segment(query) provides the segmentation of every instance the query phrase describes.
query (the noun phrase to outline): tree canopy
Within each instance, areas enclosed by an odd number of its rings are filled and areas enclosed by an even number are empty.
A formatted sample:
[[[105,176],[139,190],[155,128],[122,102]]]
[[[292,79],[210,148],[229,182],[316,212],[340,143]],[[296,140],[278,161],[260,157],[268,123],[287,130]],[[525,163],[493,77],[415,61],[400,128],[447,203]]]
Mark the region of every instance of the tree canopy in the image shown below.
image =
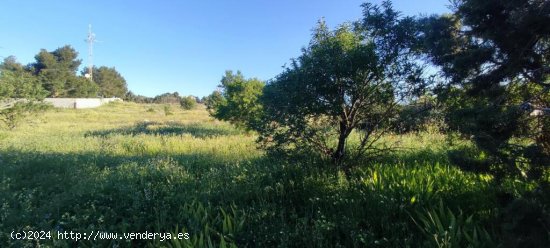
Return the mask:
[[[102,66],[98,68],[94,66],[93,69],[93,81],[98,85],[99,89],[99,95],[103,97],[117,97],[121,98],[125,96],[128,91],[126,81],[122,75],[113,67]],[[85,70],[81,73],[84,75],[88,72]]]
[[[220,91],[216,91],[207,98],[206,103],[209,110],[214,117],[219,119],[228,121],[242,128],[249,129],[253,129],[258,122],[262,111],[262,107],[259,101],[259,98],[262,94],[262,90],[265,84],[260,80],[255,78],[245,79],[241,72],[234,73],[231,71],[226,71],[221,80],[221,84],[219,85]]]
[[[75,97],[87,97],[91,95],[95,95],[98,92],[89,92],[90,87],[84,87],[89,90],[81,90],[82,86],[80,84],[81,80],[78,79],[76,72],[82,61],[77,59],[79,53],[70,46],[66,45],[51,52],[49,52],[43,48],[35,57],[36,62],[30,65],[32,70],[46,90],[50,92],[50,97],[66,97],[70,96]],[[84,93],[84,95],[79,95],[80,93]]]
[[[550,105],[550,25],[550,2],[541,0],[530,1],[500,0],[464,0],[455,2],[453,14],[423,18],[419,20],[425,52],[429,60],[441,70],[442,83],[436,91],[441,100],[446,103],[446,113],[449,126],[473,140],[481,150],[488,154],[490,159],[490,163],[469,168],[480,171],[491,171],[499,178],[510,175],[534,179],[542,176],[542,167],[550,165],[550,117],[531,114],[532,108],[543,108]]]
[[[393,123],[399,101],[403,100],[413,92],[422,82],[420,75],[423,69],[414,62],[414,54],[409,47],[414,41],[414,31],[409,31],[414,23],[412,19],[399,19],[399,13],[393,10],[388,1],[381,7],[369,4],[363,4],[365,18],[359,23],[341,25],[335,31],[330,31],[322,19],[315,29],[310,44],[297,59],[292,60],[291,66],[265,87],[262,103],[265,110],[263,125],[260,129],[260,140],[270,147],[277,149],[298,148],[313,149],[331,157],[334,162],[340,165],[349,151],[355,159],[375,150],[373,144]],[[349,148],[346,140],[355,130],[361,138]]]

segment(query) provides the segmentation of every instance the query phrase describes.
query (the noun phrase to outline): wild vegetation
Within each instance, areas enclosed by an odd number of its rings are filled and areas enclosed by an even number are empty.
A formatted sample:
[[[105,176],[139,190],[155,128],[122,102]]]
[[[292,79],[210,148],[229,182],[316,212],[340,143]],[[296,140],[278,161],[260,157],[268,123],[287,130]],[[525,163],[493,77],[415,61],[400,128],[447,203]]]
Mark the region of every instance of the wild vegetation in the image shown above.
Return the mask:
[[[4,71],[31,76],[44,90],[48,92],[46,96],[51,97],[123,97],[127,91],[127,87],[125,79],[113,68],[102,66],[98,68],[92,68],[93,81],[87,78],[89,72],[87,68],[82,71],[81,75],[77,75],[77,71],[82,62],[78,58],[78,52],[69,45],[65,45],[50,52],[42,48],[35,58],[35,62],[25,66],[19,63],[14,56],[10,56],[4,59],[1,68]]]
[[[43,49],[34,57],[36,61],[25,66],[18,62],[15,56],[9,56],[0,63],[0,116],[1,126],[11,129],[15,128],[20,120],[31,114],[38,113],[49,107],[41,102],[46,97],[124,97],[127,91],[126,81],[115,69],[103,66],[92,69],[95,76],[92,81],[85,77],[87,69],[82,70],[82,76],[77,76],[77,71],[82,61],[77,59],[78,53],[70,46],[66,45],[51,52]]]
[[[391,141],[400,140],[401,151],[393,155],[381,156],[371,161],[357,161],[364,166],[353,168],[349,179],[322,160],[312,156],[283,159],[269,156],[256,148],[255,137],[242,132],[228,124],[211,119],[204,108],[187,111],[175,108],[172,115],[164,115],[163,105],[145,105],[130,103],[115,103],[95,109],[83,110],[50,110],[42,116],[10,132],[0,132],[1,185],[0,198],[3,203],[0,213],[1,245],[6,246],[99,246],[144,246],[146,241],[73,241],[61,240],[23,241],[11,240],[8,235],[13,230],[23,230],[139,232],[152,231],[173,232],[189,231],[194,243],[200,236],[218,246],[222,241],[239,246],[289,246],[314,247],[337,246],[417,246],[447,242],[463,245],[476,243],[490,245],[511,237],[502,231],[513,232],[535,227],[529,218],[531,205],[521,205],[514,215],[502,215],[498,192],[505,192],[517,197],[533,189],[533,185],[510,180],[504,189],[495,188],[490,176],[463,172],[449,163],[446,152],[454,148],[471,147],[466,141],[450,145],[442,134],[425,132],[400,135],[386,135],[382,140]],[[148,243],[154,246],[178,247],[173,241]],[[461,233],[451,233],[453,226],[441,226],[438,221],[459,225]],[[538,229],[540,236],[547,230]]]
[[[0,116],[9,116],[10,110],[31,114],[36,108],[46,112],[34,118],[12,118],[25,123],[0,131],[0,246],[222,247],[550,247],[550,116],[548,109],[550,102],[550,1],[453,0],[453,14],[423,17],[407,17],[394,10],[390,2],[362,5],[364,18],[329,29],[322,19],[314,30],[310,42],[282,73],[267,83],[255,78],[245,78],[241,72],[226,71],[217,90],[206,98],[182,97],[176,92],[149,98],[126,92],[125,98],[135,102],[113,103],[96,109],[80,110],[41,109],[40,99],[47,95],[62,96],[61,82],[71,82],[79,64],[69,46],[50,52],[43,50],[27,68],[6,59],[0,75],[0,103],[5,103]],[[15,240],[8,236],[12,230],[78,231],[190,233],[189,240]],[[98,80],[79,84],[80,93],[101,86],[101,94],[123,94]],[[121,76],[114,72],[104,72],[106,78]]]
[[[202,103],[202,99],[192,95],[186,96],[180,96],[178,92],[160,94],[156,96],[152,97],[148,97],[140,95],[135,95],[132,91],[128,91],[124,99],[125,100],[137,103],[151,103],[160,104],[179,105],[185,109],[192,109],[198,103]]]

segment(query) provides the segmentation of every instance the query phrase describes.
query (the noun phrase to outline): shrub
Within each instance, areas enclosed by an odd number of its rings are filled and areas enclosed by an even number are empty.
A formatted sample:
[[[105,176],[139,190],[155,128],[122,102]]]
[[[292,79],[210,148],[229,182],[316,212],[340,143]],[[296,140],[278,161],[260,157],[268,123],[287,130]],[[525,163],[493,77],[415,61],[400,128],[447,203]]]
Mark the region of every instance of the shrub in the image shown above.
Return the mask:
[[[262,106],[259,101],[264,86],[263,82],[255,78],[245,79],[244,77],[239,71],[235,74],[231,71],[226,71],[226,72],[221,81],[221,91],[215,91],[206,100],[207,107],[212,116],[220,120],[228,121],[238,127],[250,130],[253,129],[258,122],[262,113]]]
[[[186,110],[190,110],[196,107],[197,103],[196,98],[192,96],[188,96],[186,97],[182,97],[180,101],[180,104],[182,108]]]

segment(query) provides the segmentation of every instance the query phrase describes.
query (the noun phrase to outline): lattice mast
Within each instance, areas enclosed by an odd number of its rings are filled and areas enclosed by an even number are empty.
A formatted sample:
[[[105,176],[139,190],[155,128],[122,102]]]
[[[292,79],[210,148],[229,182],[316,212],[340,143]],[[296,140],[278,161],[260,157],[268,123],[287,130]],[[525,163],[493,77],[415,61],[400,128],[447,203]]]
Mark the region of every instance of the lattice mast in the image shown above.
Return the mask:
[[[85,40],[88,44],[88,72],[85,76],[92,81],[93,81],[93,44],[96,42],[95,35],[92,31],[92,26],[93,25],[89,24],[89,27],[87,39]]]

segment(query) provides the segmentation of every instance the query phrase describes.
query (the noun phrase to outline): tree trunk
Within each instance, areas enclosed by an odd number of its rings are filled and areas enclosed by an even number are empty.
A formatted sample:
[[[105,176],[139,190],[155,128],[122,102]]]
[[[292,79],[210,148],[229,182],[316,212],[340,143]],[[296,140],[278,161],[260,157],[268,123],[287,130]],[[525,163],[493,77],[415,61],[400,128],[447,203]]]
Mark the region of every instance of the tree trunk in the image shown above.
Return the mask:
[[[340,125],[338,143],[337,147],[332,156],[333,162],[335,165],[340,166],[342,161],[345,156],[345,144],[346,140],[349,135],[350,131],[348,126],[342,121],[341,120]]]

